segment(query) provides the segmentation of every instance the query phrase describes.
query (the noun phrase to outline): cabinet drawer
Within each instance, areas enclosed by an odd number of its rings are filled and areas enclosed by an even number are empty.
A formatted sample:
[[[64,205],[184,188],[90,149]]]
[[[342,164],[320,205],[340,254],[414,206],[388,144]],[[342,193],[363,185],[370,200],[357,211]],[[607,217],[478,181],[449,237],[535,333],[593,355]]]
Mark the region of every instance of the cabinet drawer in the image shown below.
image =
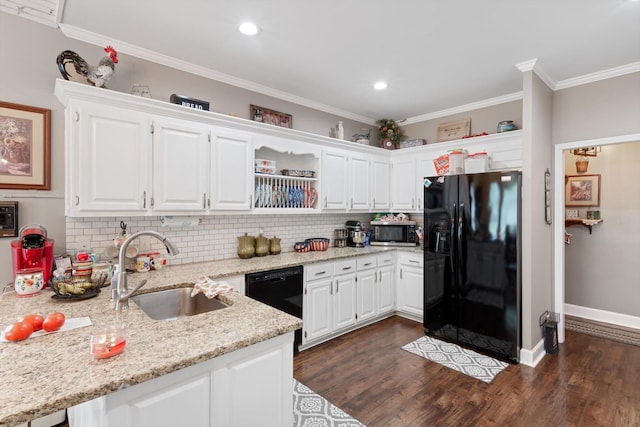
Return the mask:
[[[394,254],[392,253],[386,253],[384,254],[378,254],[377,257],[377,265],[378,267],[389,266],[394,264]]]
[[[354,273],[356,272],[357,264],[355,259],[350,259],[343,261],[338,261],[334,263],[334,274],[337,275],[349,273],[353,272]]]
[[[412,266],[419,267],[423,267],[424,262],[422,256],[418,254],[414,255],[410,255],[405,255],[401,256],[399,260],[399,264]]]
[[[321,263],[319,264],[312,264],[304,267],[306,281],[311,281],[324,278],[333,276],[333,263]]]
[[[377,264],[376,261],[376,257],[374,256],[367,256],[363,257],[358,257],[356,261],[357,261],[357,269],[358,271],[370,269],[375,268]]]

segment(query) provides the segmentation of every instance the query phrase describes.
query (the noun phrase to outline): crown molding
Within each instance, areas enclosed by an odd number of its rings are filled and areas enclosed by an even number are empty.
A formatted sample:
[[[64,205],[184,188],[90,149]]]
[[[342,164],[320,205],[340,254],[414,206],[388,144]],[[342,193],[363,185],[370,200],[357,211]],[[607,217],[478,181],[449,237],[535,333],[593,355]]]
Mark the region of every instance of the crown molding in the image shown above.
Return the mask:
[[[537,76],[541,78],[546,85],[553,90],[555,90],[556,83],[544,70],[540,65],[538,59],[537,58],[530,60],[519,63],[514,65],[523,73],[533,71]]]
[[[242,79],[165,55],[125,42],[111,39],[99,34],[66,24],[59,23],[59,28],[68,37],[98,46],[113,45],[119,52],[206,78],[320,111],[366,124],[376,125],[375,119],[357,114],[320,103],[286,92],[277,90],[257,83]],[[522,72],[534,71],[553,91],[590,83],[640,71],[640,62],[633,63],[623,66],[557,82],[552,79],[540,65],[538,59],[534,58],[514,65]],[[523,91],[514,93],[422,115],[408,118],[402,124],[411,124],[501,104],[523,99]]]
[[[485,100],[467,104],[460,106],[421,115],[406,119],[402,124],[411,124],[456,114],[488,107],[522,99],[523,95],[522,91],[510,94]]]
[[[370,125],[375,125],[375,119],[339,109],[282,91],[276,90],[266,86],[242,79],[165,55],[123,41],[111,39],[99,34],[66,24],[60,24],[59,26],[65,36],[98,46],[111,45],[119,52],[155,63],[244,89],[324,112]]]
[[[559,81],[555,86],[554,90],[559,90],[582,85],[591,83],[637,72],[640,72],[640,62],[637,62],[606,70],[605,70],[574,78]]]

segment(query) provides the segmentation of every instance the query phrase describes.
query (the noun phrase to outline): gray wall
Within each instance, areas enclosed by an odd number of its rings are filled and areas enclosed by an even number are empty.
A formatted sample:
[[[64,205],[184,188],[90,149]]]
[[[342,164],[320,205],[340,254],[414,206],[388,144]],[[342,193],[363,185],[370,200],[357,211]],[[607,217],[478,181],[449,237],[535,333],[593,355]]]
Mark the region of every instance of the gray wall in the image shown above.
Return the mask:
[[[600,173],[602,181],[601,213],[604,221],[593,229],[593,234],[589,236],[584,228],[573,226],[566,229],[573,235],[570,246],[565,246],[565,302],[580,306],[636,316],[640,316],[640,298],[636,265],[640,257],[640,230],[636,219],[639,205],[638,171],[640,143],[604,146],[597,158],[590,158],[588,173]],[[556,91],[553,98],[553,144],[640,133],[640,72],[626,75],[572,88]],[[566,161],[565,174],[575,174],[575,156],[569,155]]]
[[[489,134],[496,133],[498,122],[506,120],[512,120],[518,129],[522,129],[522,100],[518,100],[466,112],[410,124],[400,126],[404,129],[408,139],[426,139],[427,144],[437,143],[437,131],[439,124],[467,118],[471,118],[471,134],[479,134],[485,132]]]
[[[551,308],[552,282],[552,259],[551,242],[552,230],[545,220],[544,191],[544,175],[546,170],[551,168],[552,149],[551,138],[551,120],[553,91],[534,73],[530,71],[523,74],[523,123],[524,129],[522,203],[522,338],[523,348],[532,349],[539,341],[542,335],[538,320],[540,315]]]

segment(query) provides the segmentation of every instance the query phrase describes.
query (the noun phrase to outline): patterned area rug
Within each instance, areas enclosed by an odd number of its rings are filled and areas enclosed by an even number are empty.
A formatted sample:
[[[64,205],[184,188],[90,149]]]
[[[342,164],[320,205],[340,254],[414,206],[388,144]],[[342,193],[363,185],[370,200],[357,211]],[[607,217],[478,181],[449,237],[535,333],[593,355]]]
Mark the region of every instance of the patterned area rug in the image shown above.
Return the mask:
[[[455,344],[444,342],[428,336],[424,336],[402,347],[402,349],[482,381],[489,384],[500,372],[506,368],[509,364],[461,347]]]
[[[294,427],[365,427],[364,425],[336,406],[301,383],[294,379]]]

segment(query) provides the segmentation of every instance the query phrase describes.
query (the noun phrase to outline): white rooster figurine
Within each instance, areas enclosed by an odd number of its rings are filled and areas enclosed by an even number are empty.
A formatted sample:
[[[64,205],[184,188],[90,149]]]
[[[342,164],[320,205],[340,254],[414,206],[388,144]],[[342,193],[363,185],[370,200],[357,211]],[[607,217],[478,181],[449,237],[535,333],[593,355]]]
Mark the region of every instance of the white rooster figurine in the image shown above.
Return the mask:
[[[106,88],[105,84],[112,77],[115,66],[118,62],[117,53],[113,47],[107,46],[104,50],[108,55],[103,57],[97,66],[90,66],[84,59],[74,52],[69,50],[64,51],[58,55],[57,60],[58,67],[63,77],[67,80],[78,80],[73,78],[74,76],[87,81],[97,87]],[[67,68],[69,64],[73,65],[72,69]]]

